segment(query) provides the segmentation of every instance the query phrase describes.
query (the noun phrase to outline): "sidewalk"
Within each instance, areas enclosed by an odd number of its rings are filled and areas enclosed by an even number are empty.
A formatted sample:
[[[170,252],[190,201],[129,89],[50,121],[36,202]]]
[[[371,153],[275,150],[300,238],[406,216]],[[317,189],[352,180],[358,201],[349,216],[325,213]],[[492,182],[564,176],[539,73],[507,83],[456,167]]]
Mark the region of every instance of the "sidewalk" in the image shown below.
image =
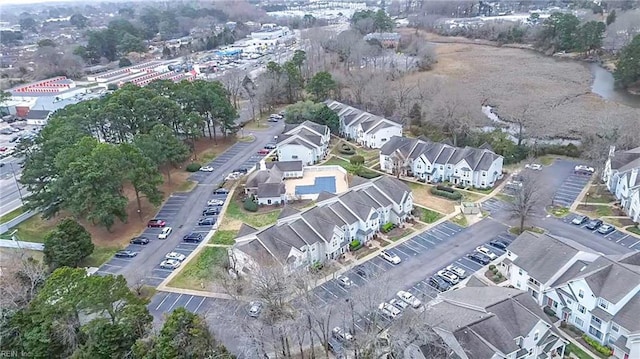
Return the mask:
[[[1,241],[0,239],[0,247],[9,248],[14,248],[32,250],[43,251],[45,246],[41,243],[28,242],[2,239]]]

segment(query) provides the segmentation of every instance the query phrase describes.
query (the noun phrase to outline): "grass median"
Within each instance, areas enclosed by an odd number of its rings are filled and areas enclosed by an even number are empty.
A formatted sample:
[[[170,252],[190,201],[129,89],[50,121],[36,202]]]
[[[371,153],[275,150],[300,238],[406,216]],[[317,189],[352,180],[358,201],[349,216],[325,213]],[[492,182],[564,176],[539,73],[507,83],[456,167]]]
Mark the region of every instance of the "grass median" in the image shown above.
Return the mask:
[[[237,236],[237,231],[233,230],[217,230],[213,237],[211,239],[209,243],[213,244],[228,245],[233,245],[235,242],[234,238]]]
[[[197,256],[187,263],[173,279],[169,284],[170,287],[198,290],[202,290],[210,287],[215,280],[217,269],[222,269],[227,264],[228,260],[227,249],[220,247],[204,247]]]

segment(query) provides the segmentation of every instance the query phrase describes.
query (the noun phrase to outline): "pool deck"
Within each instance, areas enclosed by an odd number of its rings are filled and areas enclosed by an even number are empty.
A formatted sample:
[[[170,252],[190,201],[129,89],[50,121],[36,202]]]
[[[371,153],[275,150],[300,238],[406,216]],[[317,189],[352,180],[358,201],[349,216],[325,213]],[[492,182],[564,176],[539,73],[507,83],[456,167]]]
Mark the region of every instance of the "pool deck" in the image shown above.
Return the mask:
[[[285,185],[287,196],[296,196],[296,186],[314,186],[316,177],[334,177],[336,184],[336,194],[345,193],[348,189],[347,175],[339,170],[325,169],[321,171],[316,171],[305,169],[304,176],[303,178],[285,180]]]

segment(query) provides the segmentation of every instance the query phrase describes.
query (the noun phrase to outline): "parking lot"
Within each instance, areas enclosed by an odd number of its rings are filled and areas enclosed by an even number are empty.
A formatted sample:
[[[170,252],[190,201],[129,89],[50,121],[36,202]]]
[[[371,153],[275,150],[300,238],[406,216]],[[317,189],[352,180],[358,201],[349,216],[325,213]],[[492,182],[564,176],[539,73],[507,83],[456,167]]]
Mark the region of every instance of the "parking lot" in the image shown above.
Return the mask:
[[[161,292],[154,296],[148,305],[149,310],[151,314],[157,317],[161,317],[161,314],[170,313],[177,308],[183,307],[195,314],[205,314],[209,308],[211,303],[215,299],[206,297],[183,294],[165,292]]]
[[[577,199],[579,195],[591,178],[591,175],[586,175],[573,173],[568,176],[556,190],[552,201],[552,205],[566,207],[570,207]]]
[[[504,211],[509,209],[509,204],[494,197],[482,202],[481,206],[483,210],[489,211],[492,214],[499,212]]]
[[[597,230],[590,230],[586,228],[587,223],[574,227],[580,227],[584,231],[592,232],[592,233],[609,241],[630,249],[640,250],[640,238],[616,230],[606,235],[603,235],[597,232]],[[566,223],[571,223],[572,220],[578,216],[578,214],[571,213],[561,220]]]
[[[149,239],[150,243],[146,245],[130,244],[125,249],[138,252],[138,256],[131,258],[122,258],[114,257],[100,267],[97,274],[117,274],[124,267],[131,264],[132,261],[140,260],[145,252],[153,252],[155,248],[160,245],[158,235],[163,228],[146,228],[140,236]],[[178,228],[173,227],[171,221],[185,204],[188,198],[188,194],[173,194],[169,198],[157,213],[156,218],[161,219],[166,221],[166,227],[172,227],[174,231]],[[148,273],[141,273],[141,280],[145,285],[156,286],[169,276],[173,270],[160,268],[160,263],[159,263]],[[173,241],[178,244],[170,251],[179,253],[187,256],[193,252],[199,244],[183,242],[181,238],[176,239],[173,233],[166,241]],[[204,239],[211,230],[213,226],[209,225],[205,226],[200,226],[196,223],[192,223],[188,225],[191,229],[190,233],[200,233]],[[225,201],[228,195],[223,194],[212,194],[209,199],[217,199]]]
[[[215,169],[221,166],[226,163],[235,156],[243,150],[252,145],[252,143],[246,142],[238,142],[232,146],[209,163],[202,165],[205,166],[209,166]],[[209,176],[209,172],[198,171],[194,173],[190,176],[190,180],[201,182],[205,180]]]

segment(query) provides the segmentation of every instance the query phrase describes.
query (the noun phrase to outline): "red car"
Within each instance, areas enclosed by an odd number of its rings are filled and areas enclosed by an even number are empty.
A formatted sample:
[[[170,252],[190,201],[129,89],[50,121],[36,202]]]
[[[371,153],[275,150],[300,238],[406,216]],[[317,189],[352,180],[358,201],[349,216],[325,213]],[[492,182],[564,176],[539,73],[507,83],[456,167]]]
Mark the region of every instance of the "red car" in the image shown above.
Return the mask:
[[[266,155],[269,154],[270,150],[266,149],[260,149],[258,152],[258,154],[262,155]]]
[[[5,152],[8,148],[3,146],[1,147],[0,148],[0,152]]]
[[[158,219],[152,219],[148,221],[147,227],[164,227],[166,226],[166,222],[162,220]]]

